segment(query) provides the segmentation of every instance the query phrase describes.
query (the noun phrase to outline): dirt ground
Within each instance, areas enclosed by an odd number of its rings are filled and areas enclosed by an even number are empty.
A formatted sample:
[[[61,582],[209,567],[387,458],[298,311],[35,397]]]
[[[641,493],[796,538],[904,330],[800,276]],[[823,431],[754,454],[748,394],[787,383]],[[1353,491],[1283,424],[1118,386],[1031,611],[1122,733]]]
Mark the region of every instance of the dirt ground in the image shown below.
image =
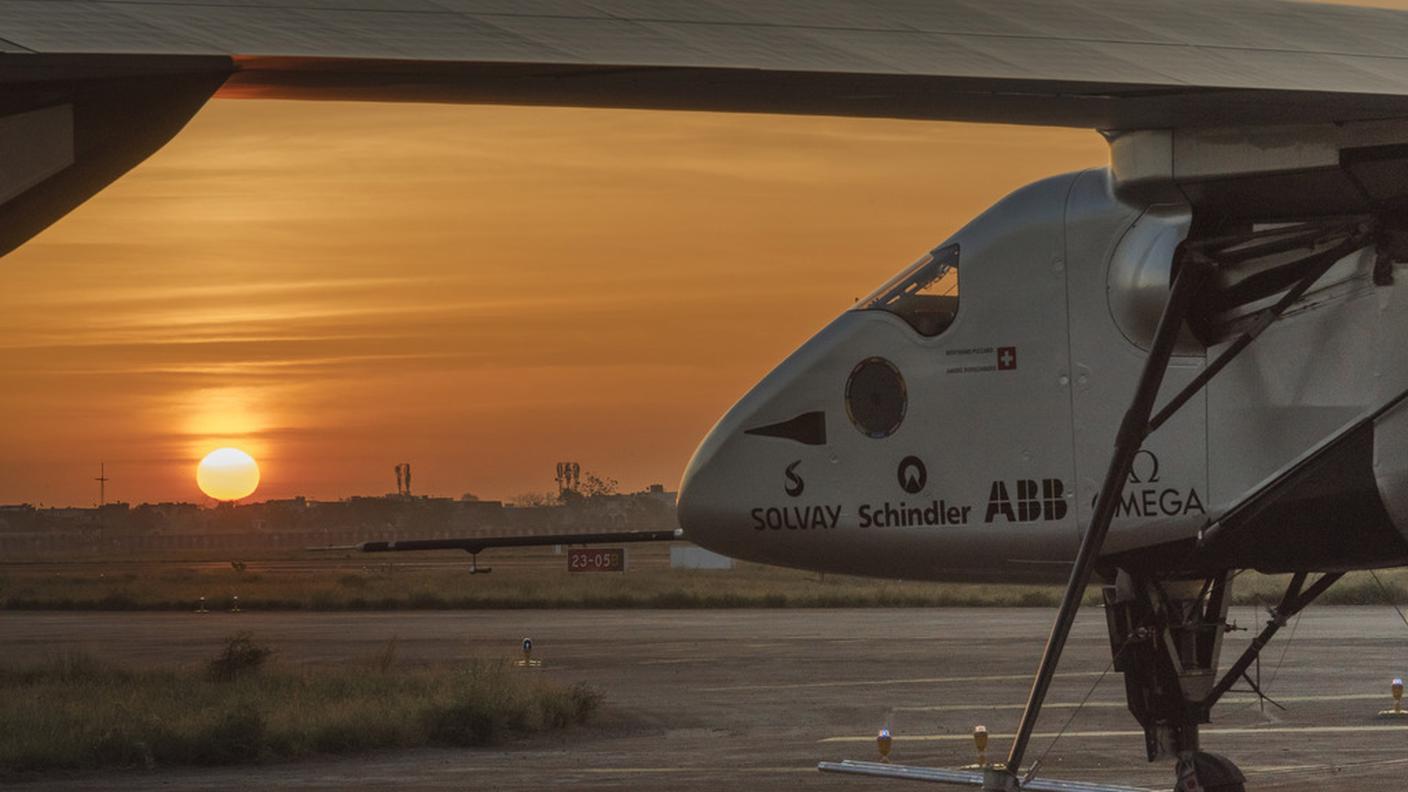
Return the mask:
[[[281,662],[321,664],[369,658],[395,635],[401,661],[513,656],[523,636],[533,638],[544,675],[566,682],[585,681],[606,693],[606,713],[598,724],[562,736],[482,750],[420,750],[363,757],[220,769],[174,768],[54,779],[20,785],[27,789],[440,789],[639,788],[716,789],[781,784],[790,789],[894,789],[894,782],[820,774],[817,760],[875,759],[874,734],[884,724],[893,729],[896,762],[952,767],[974,761],[970,732],[980,722],[993,733],[996,755],[1017,722],[1052,609],[910,609],[533,611],[322,613],[0,613],[0,642],[8,659],[24,661],[79,647],[130,664],[194,663],[213,654],[222,636],[247,629],[276,649]],[[1202,734],[1204,747],[1235,759],[1259,790],[1398,787],[1408,763],[1403,754],[1408,726],[1374,717],[1391,704],[1388,682],[1408,669],[1408,631],[1390,607],[1314,608],[1267,649],[1260,673],[1269,693],[1287,709],[1262,708],[1246,696],[1226,699]],[[1108,649],[1101,612],[1088,608],[1077,625],[1029,756],[1046,756],[1041,774],[1055,778],[1119,782],[1154,788],[1171,788],[1171,768],[1144,763],[1140,732],[1124,707],[1121,677],[1107,673]],[[1227,640],[1224,663],[1244,647],[1249,633],[1236,633]],[[1232,616],[1248,627],[1262,622],[1250,608],[1236,608]],[[1065,735],[1052,746],[1052,736],[1074,715]]]

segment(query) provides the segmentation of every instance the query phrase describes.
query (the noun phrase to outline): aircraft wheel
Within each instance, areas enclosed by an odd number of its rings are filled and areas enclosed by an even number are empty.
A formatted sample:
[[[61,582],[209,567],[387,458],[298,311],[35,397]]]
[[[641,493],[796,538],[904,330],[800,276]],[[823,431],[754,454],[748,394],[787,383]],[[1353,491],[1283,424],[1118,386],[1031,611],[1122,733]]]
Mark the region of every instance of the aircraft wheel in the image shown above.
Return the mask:
[[[1180,761],[1179,783],[1175,788],[1175,792],[1245,792],[1245,778],[1237,766],[1225,757],[1214,753],[1199,752],[1192,755],[1192,774],[1184,772],[1186,765]]]

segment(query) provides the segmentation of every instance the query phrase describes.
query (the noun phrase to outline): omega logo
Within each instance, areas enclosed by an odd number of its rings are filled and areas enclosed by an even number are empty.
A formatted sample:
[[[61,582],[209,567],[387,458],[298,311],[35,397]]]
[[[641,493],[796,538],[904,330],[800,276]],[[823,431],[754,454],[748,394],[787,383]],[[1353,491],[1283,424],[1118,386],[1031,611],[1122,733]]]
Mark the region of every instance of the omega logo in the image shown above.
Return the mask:
[[[1132,462],[1128,481],[1132,484],[1147,483],[1159,483],[1159,470],[1160,464],[1156,455],[1149,450],[1141,449],[1135,456]]]

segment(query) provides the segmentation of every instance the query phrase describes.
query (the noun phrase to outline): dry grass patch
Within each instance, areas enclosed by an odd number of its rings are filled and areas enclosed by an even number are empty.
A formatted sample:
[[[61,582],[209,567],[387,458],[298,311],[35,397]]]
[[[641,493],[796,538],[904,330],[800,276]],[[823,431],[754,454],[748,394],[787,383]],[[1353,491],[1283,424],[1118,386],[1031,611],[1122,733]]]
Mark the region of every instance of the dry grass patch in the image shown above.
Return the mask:
[[[624,573],[574,574],[564,570],[561,557],[503,552],[495,557],[503,561],[532,558],[532,563],[502,564],[490,575],[469,575],[463,567],[419,566],[426,555],[350,567],[347,559],[317,557],[328,565],[321,569],[305,555],[289,556],[301,562],[296,571],[275,567],[241,572],[227,566],[192,568],[144,560],[122,561],[120,574],[105,574],[102,566],[83,564],[31,569],[17,564],[0,572],[0,610],[193,610],[203,596],[210,610],[227,610],[236,595],[243,610],[302,610],[325,611],[560,608],[647,608],[1004,607],[1056,607],[1062,594],[1059,586],[960,584],[889,580],[815,573],[744,563],[729,571],[679,570],[657,565],[635,567]],[[1382,585],[1366,572],[1350,573],[1319,600],[1320,605],[1372,605],[1408,602],[1408,569],[1377,572]],[[1239,575],[1232,590],[1236,604],[1275,603],[1284,588],[1286,576],[1266,576],[1250,572]],[[1099,603],[1099,590],[1093,586],[1085,601]],[[462,560],[463,554],[433,555],[429,558]]]
[[[466,746],[488,745],[588,722],[599,708],[601,695],[581,685],[563,687],[495,662],[394,668],[394,648],[361,664],[291,669],[249,660],[263,649],[248,634],[230,638],[224,651],[206,667],[136,671],[112,665],[83,654],[67,654],[31,667],[0,667],[0,778],[14,779],[49,771],[172,765],[223,765],[429,745]]]
[[[745,563],[728,572],[648,568],[613,574],[574,574],[564,570],[560,559],[543,559],[541,566],[500,566],[490,575],[468,575],[464,568],[418,567],[411,563],[379,563],[353,572],[342,566],[285,573],[274,571],[240,573],[230,569],[170,570],[148,566],[134,579],[75,568],[58,576],[19,568],[5,571],[9,582],[0,585],[0,610],[193,610],[202,596],[211,610],[227,610],[236,595],[243,610],[434,610],[438,609],[609,608],[927,607],[940,606],[1054,606],[1060,602],[1060,588],[1048,586],[989,586],[889,580],[813,573]]]

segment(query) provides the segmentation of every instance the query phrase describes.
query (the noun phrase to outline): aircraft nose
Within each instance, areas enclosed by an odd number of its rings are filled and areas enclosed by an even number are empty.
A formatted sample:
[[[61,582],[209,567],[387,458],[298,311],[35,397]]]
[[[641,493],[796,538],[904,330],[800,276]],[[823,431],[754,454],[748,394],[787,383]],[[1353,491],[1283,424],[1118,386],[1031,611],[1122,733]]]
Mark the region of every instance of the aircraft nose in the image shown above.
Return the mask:
[[[766,379],[715,425],[690,460],[680,485],[676,514],[686,539],[712,551],[742,559],[766,561],[773,556],[766,538],[770,517],[782,514],[788,506],[812,502],[818,492],[826,490],[827,462],[826,413],[794,395],[795,391],[779,386],[779,376]]]
[[[774,404],[761,414],[743,410],[730,413],[708,435],[692,459],[680,485],[677,514],[684,538],[709,550],[739,559],[768,563],[795,564],[799,546],[795,541],[797,534],[835,530],[843,509],[826,494],[835,490],[836,463],[825,445],[825,413],[806,409],[790,417],[776,419]],[[816,550],[815,540],[802,543]]]
[[[841,458],[848,451],[837,443],[846,408],[838,397],[858,361],[884,339],[868,328],[879,327],[881,333],[889,324],[852,311],[840,316],[770,372],[718,421],[701,443],[686,468],[679,490],[677,515],[685,538],[707,549],[736,558],[769,563],[792,563],[800,546],[817,547],[817,541],[797,542],[798,535],[836,529],[843,509],[835,494],[843,484]]]
[[[726,413],[706,435],[687,466],[679,491],[678,518],[686,539],[712,551],[738,558],[760,560],[756,512],[798,496],[816,467],[813,461],[825,444],[825,418],[813,399],[798,388],[799,367],[786,363],[766,377]]]
[[[734,501],[727,497],[729,474],[719,463],[718,457],[730,434],[738,430],[737,423],[726,416],[708,434],[691,460],[680,484],[677,507],[678,520],[686,539],[708,550],[732,556],[737,554],[736,542],[729,540],[734,515],[728,513]]]

